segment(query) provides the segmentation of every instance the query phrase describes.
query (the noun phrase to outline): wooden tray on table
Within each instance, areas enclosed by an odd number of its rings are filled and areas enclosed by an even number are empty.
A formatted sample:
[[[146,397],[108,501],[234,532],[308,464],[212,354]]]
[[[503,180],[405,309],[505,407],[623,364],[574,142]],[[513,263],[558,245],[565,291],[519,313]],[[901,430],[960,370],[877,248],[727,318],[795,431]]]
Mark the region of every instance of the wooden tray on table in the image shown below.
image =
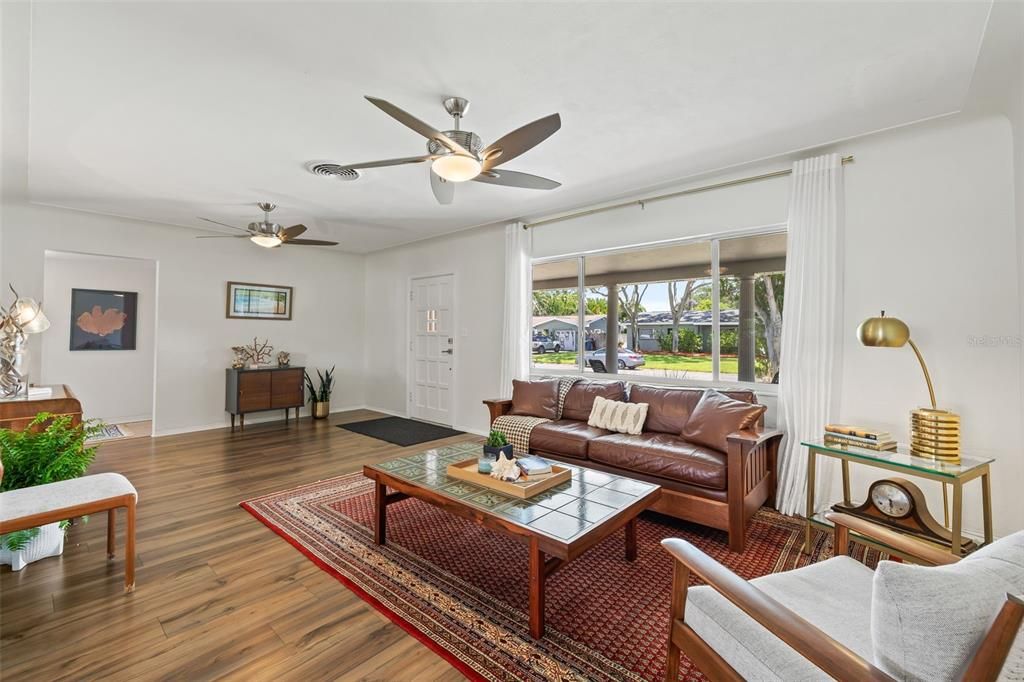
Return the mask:
[[[477,470],[478,458],[474,458],[448,465],[446,474],[451,477],[471,482],[484,487],[512,496],[523,499],[527,499],[560,484],[571,480],[571,470],[552,463],[552,475],[532,480],[528,477],[524,477],[515,482],[504,481],[493,478],[488,474],[481,473]]]

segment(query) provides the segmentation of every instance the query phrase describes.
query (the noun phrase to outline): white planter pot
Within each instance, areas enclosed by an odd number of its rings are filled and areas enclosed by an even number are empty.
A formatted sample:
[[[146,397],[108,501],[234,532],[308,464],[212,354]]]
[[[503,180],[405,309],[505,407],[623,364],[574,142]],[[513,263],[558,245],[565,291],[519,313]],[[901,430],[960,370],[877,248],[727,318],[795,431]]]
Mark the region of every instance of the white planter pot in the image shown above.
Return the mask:
[[[55,522],[40,527],[40,533],[27,544],[23,549],[12,552],[0,544],[0,564],[10,564],[13,571],[18,571],[28,564],[43,558],[62,554],[64,544],[65,532],[60,526],[60,522]]]

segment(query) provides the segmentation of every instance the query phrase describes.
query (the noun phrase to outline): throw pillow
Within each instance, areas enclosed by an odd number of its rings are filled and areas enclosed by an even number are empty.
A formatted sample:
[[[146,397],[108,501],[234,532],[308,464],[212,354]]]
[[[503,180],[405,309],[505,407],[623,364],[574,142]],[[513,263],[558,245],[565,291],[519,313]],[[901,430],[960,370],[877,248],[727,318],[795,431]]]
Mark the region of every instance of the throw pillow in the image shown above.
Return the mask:
[[[644,403],[631,403],[609,400],[600,396],[596,396],[588,421],[588,425],[607,430],[622,433],[636,435],[642,432],[648,409],[648,405]]]
[[[735,400],[712,389],[707,389],[690,415],[680,434],[682,438],[690,442],[708,447],[723,452],[728,450],[727,436],[733,432],[754,427],[767,408],[763,405]]]
[[[556,420],[558,411],[559,379],[550,380],[527,381],[513,380],[512,408],[510,414],[515,415],[532,416]]]
[[[982,548],[957,563],[945,566],[929,567],[886,561],[880,562],[874,575],[871,611],[871,635],[875,664],[898,680],[956,680],[1009,594],[1024,593],[1024,531],[1019,531]],[[1003,669],[1003,676],[1020,664],[1024,655],[1024,638],[1018,636]]]

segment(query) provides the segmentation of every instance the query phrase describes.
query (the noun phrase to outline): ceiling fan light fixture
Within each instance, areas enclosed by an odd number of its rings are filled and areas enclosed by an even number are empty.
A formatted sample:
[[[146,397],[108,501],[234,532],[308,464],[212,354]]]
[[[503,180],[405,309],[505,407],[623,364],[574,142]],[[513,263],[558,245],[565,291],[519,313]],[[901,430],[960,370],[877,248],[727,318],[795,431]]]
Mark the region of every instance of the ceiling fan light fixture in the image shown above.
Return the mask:
[[[254,243],[265,248],[273,248],[279,246],[283,241],[277,236],[269,235],[254,235],[249,239]]]
[[[452,182],[462,182],[471,180],[481,173],[482,165],[479,160],[471,156],[454,153],[439,157],[432,162],[432,170],[443,179]]]

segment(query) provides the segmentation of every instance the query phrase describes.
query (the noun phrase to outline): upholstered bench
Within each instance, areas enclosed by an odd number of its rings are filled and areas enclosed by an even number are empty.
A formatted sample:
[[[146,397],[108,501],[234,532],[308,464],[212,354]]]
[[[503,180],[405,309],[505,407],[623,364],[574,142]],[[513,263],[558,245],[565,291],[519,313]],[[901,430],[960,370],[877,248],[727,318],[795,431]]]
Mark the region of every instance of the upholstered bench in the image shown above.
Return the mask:
[[[46,524],[105,511],[108,511],[107,544],[108,558],[113,558],[115,549],[115,531],[116,509],[126,508],[125,592],[134,591],[135,517],[137,492],[128,479],[118,473],[103,473],[0,493],[0,534],[38,527]]]

